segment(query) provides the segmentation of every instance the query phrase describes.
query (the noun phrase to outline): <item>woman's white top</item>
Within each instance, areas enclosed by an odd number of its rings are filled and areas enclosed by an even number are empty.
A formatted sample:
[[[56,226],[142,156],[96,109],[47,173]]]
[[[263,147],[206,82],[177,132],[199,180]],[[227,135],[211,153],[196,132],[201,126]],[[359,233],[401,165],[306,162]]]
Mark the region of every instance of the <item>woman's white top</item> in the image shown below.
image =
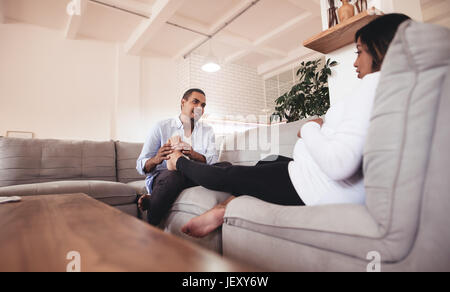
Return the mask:
[[[293,155],[294,160],[289,165],[289,175],[296,190],[303,202],[307,205],[338,204],[350,203],[357,204],[365,204],[365,192],[362,168],[363,151],[370,122],[370,118],[380,74],[376,72],[365,76],[358,87],[351,96],[346,97],[329,108],[322,128],[316,122],[308,122],[301,129],[301,138],[296,144]]]

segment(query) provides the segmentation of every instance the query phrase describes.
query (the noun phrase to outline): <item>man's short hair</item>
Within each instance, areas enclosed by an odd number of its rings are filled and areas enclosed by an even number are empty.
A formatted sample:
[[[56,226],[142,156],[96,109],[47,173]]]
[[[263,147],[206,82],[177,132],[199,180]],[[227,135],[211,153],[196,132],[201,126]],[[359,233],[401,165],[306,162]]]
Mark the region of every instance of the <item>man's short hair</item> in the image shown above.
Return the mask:
[[[187,101],[191,95],[195,92],[199,93],[205,96],[206,96],[206,95],[203,90],[196,88],[192,88],[194,89],[190,89],[185,92],[183,96],[183,99]]]

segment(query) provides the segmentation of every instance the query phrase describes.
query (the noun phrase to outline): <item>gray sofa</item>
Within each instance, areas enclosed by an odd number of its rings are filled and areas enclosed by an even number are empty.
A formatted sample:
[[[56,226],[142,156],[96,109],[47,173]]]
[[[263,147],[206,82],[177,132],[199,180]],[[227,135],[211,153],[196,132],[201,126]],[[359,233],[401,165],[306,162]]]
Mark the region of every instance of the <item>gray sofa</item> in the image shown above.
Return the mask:
[[[201,240],[194,240],[229,257],[272,271],[362,271],[370,270],[393,271],[450,271],[450,220],[447,213],[450,208],[450,182],[449,177],[450,153],[450,32],[446,28],[409,21],[401,26],[384,62],[364,155],[363,167],[366,187],[366,205],[336,205],[305,207],[287,207],[270,204],[251,197],[240,197],[228,204],[222,229]],[[165,224],[166,231],[179,234],[179,228],[191,218],[202,213],[227,198],[229,194],[213,192],[198,187],[184,191],[175,204]],[[221,160],[237,158],[244,164],[254,163],[261,154],[250,151],[225,152],[221,153]],[[288,137],[295,137],[300,124],[280,130],[280,143],[290,142]],[[279,148],[286,150],[294,144]]]
[[[118,142],[111,141],[106,142],[55,140],[5,138],[0,137],[0,196],[23,196],[57,194],[84,193],[133,216],[140,217],[136,202],[139,195],[145,192],[144,177],[140,176],[135,169],[136,159],[143,144]]]

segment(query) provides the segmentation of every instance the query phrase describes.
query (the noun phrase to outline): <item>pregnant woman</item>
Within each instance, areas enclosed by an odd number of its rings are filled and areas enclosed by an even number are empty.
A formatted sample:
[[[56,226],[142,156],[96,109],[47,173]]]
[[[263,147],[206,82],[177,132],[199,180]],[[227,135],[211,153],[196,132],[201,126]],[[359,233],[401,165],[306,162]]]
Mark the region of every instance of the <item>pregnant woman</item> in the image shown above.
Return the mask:
[[[365,200],[365,193],[362,170],[363,150],[369,126],[371,112],[379,79],[382,62],[400,24],[410,18],[401,14],[389,14],[375,20],[358,31],[355,36],[357,58],[354,64],[358,77],[363,80],[360,85],[353,93],[331,107],[325,117],[325,121],[318,119],[306,123],[300,130],[292,159],[281,157],[273,161],[261,161],[255,166],[238,166],[214,167],[185,159],[180,151],[175,151],[168,162],[168,169],[178,171],[195,183],[211,190],[229,192],[236,196],[249,195],[274,204],[295,206],[350,203],[351,204],[363,204]],[[232,196],[226,201],[190,221],[182,228],[183,232],[194,237],[203,237],[222,225],[226,205],[236,197]]]

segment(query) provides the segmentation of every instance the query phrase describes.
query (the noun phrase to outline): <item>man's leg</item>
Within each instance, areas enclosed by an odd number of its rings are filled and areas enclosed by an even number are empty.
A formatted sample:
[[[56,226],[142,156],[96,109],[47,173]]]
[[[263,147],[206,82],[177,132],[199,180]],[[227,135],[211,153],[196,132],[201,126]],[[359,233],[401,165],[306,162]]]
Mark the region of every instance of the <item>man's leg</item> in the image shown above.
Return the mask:
[[[153,184],[152,195],[145,198],[143,198],[143,203],[147,208],[147,218],[149,223],[155,226],[158,226],[169,211],[181,192],[186,189],[198,185],[196,184],[184,176],[179,172],[175,171],[163,170],[157,176]],[[226,167],[231,166],[231,163],[227,162],[215,163],[214,166],[221,167]]]
[[[174,202],[182,191],[187,188],[193,186],[181,173],[167,170],[163,170],[154,180],[152,194],[148,200],[148,204],[147,217],[148,221],[151,225],[158,226],[164,217],[169,211]]]

